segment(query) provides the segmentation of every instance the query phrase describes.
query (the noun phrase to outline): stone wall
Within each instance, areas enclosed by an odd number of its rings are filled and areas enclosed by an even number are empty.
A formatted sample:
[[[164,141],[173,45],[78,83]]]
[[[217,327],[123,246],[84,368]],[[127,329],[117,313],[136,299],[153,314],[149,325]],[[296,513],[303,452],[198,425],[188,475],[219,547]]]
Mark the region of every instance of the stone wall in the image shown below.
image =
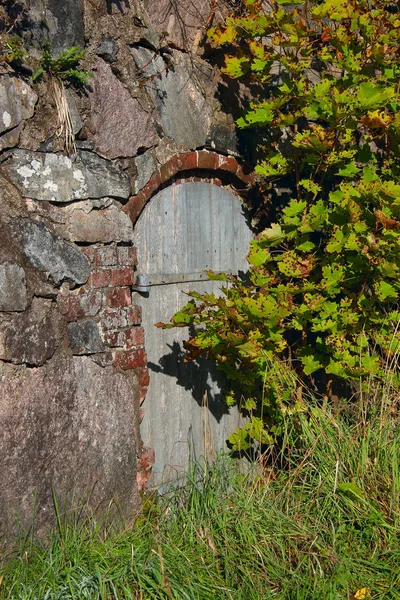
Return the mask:
[[[0,440],[3,485],[0,492],[0,529],[13,527],[15,514],[26,527],[35,512],[38,528],[51,520],[52,489],[68,502],[73,496],[86,498],[92,507],[107,506],[112,498],[126,517],[139,505],[138,487],[144,486],[151,463],[151,449],[142,448],[139,432],[141,408],[149,380],[140,310],[135,303],[136,250],[132,245],[132,224],[155,191],[177,179],[201,178],[244,191],[254,183],[252,175],[244,170],[237,156],[233,118],[223,112],[216,98],[218,72],[201,57],[206,27],[220,18],[226,8],[224,2],[180,0],[23,0],[23,18],[13,24],[14,31],[21,36],[29,56],[25,65],[0,63],[0,410],[3,434]],[[43,41],[49,41],[55,56],[77,43],[86,47],[84,67],[95,74],[85,89],[66,85],[66,97],[77,153],[67,156],[49,76],[33,84],[30,70],[41,54]]]

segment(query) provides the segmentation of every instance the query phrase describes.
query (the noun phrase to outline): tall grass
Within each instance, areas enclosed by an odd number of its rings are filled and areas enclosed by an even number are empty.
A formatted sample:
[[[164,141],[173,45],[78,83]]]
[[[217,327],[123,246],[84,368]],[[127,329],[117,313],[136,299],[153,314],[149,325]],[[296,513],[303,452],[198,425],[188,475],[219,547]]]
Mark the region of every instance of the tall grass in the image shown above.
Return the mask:
[[[334,413],[327,407],[315,406],[289,426],[279,455],[246,475],[239,474],[235,463],[221,455],[213,465],[193,464],[184,486],[170,491],[161,498],[155,494],[144,499],[144,509],[129,528],[119,533],[92,518],[69,525],[60,523],[47,542],[29,539],[3,557],[1,568],[0,597],[6,599],[162,599],[191,600],[204,599],[261,600],[274,599],[313,600],[378,598],[400,599],[400,563],[399,512],[400,473],[399,417],[392,406],[374,403],[359,411]]]

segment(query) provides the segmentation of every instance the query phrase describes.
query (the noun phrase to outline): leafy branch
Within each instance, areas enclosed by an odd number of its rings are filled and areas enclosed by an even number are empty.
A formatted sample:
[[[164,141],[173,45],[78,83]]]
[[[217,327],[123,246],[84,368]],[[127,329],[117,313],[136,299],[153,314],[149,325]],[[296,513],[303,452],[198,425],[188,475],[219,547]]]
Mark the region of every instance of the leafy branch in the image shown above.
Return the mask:
[[[241,403],[252,416],[248,425],[229,438],[235,449],[245,449],[253,440],[272,441],[280,434],[284,416],[300,411],[308,389],[329,399],[340,388],[352,397],[362,393],[364,381],[384,381],[398,395],[400,384],[398,365],[400,350],[400,128],[399,95],[400,19],[387,0],[347,0],[271,1],[244,0],[245,14],[228,16],[225,23],[209,31],[210,42],[226,48],[224,75],[235,80],[245,77],[262,84],[263,94],[253,99],[237,124],[240,129],[264,129],[272,140],[256,170],[265,186],[279,186],[280,180],[291,181],[292,194],[279,219],[253,240],[248,257],[250,284],[236,277],[219,276],[223,283],[222,296],[192,294],[193,299],[166,326],[193,326],[196,333],[185,344],[191,359],[203,352],[216,361],[233,385],[226,392],[227,403]],[[283,133],[290,145],[281,143]]]

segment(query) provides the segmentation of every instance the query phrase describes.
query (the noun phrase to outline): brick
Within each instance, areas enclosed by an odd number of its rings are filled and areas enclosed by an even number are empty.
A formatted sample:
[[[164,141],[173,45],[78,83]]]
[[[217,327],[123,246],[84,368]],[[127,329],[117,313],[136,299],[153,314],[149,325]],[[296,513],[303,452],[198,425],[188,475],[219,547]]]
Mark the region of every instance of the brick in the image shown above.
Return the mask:
[[[146,204],[148,199],[146,195],[142,189],[136,196],[132,196],[122,210],[130,217],[133,223],[135,223],[138,217]]]
[[[129,325],[127,314],[127,309],[120,308],[103,314],[101,321],[101,325],[104,331],[114,330],[123,328]]]
[[[197,156],[196,152],[186,154],[180,156],[179,159],[180,170],[184,171],[185,170],[192,170],[196,169],[197,165]]]
[[[103,313],[101,324],[104,331],[116,330],[125,328],[131,325],[141,325],[141,308],[138,306],[128,306],[130,307],[117,309]]]
[[[121,288],[106,290],[104,292],[104,297],[106,305],[111,308],[120,308],[130,306],[132,303],[131,292],[129,288],[125,287],[125,288],[121,287]]]
[[[214,170],[218,169],[218,155],[214,153],[205,151],[199,151],[197,154],[197,167],[201,169]]]
[[[145,193],[147,198],[150,198],[157,190],[160,187],[161,183],[161,177],[159,173],[154,174],[142,191]]]
[[[119,331],[107,331],[104,337],[105,343],[111,347],[117,347],[132,348],[144,345],[144,331],[142,327],[136,327],[134,328],[121,330]]]
[[[218,168],[220,170],[231,172],[231,173],[236,174],[236,173],[238,166],[237,160],[235,158],[228,156],[219,155]]]
[[[126,313],[127,323],[130,325],[137,325],[141,324],[142,318],[142,314],[141,307],[137,306],[131,306],[130,308],[126,309]]]
[[[161,183],[165,183],[166,182],[173,177],[176,173],[176,166],[174,160],[174,158],[173,158],[160,168],[160,173]]]
[[[113,285],[113,280],[112,275],[113,271],[109,269],[101,270],[92,271],[89,276],[88,285],[93,288],[109,287]]]
[[[118,262],[117,248],[114,246],[105,246],[107,247],[97,248],[96,250],[95,257],[94,261],[97,266],[117,266]]]
[[[133,269],[129,268],[124,268],[120,269],[116,269],[112,270],[112,282],[114,286],[129,286],[133,285],[135,277]]]
[[[150,382],[150,378],[148,368],[146,367],[142,367],[137,370],[138,382],[139,386],[142,388],[147,388]]]
[[[141,470],[146,470],[151,469],[154,464],[155,460],[155,453],[154,449],[150,448],[143,448],[143,449],[138,459],[138,468]]]
[[[114,356],[114,366],[121,368],[122,370],[126,370],[133,369],[146,366],[147,362],[147,358],[146,353],[144,349],[137,349],[133,350],[119,350],[115,351]]]
[[[245,172],[245,171],[241,165],[238,165],[236,173],[236,176],[240,179],[246,184],[251,185],[255,185],[255,174],[252,172]]]
[[[118,264],[122,266],[135,266],[137,263],[137,251],[135,247],[117,247]]]

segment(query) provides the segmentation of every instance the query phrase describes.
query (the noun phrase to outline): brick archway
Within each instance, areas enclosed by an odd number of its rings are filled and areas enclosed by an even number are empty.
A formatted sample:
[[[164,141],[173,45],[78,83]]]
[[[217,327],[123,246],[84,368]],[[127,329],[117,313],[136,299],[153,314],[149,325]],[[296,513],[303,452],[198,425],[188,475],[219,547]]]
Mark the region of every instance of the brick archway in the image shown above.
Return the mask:
[[[228,177],[233,187],[240,191],[247,191],[256,185],[255,174],[239,163],[235,157],[204,150],[176,155],[160,168],[154,172],[146,186],[135,195],[131,197],[123,209],[130,217],[134,225],[146,204],[157,191],[177,181],[207,181],[215,185],[222,186]]]

